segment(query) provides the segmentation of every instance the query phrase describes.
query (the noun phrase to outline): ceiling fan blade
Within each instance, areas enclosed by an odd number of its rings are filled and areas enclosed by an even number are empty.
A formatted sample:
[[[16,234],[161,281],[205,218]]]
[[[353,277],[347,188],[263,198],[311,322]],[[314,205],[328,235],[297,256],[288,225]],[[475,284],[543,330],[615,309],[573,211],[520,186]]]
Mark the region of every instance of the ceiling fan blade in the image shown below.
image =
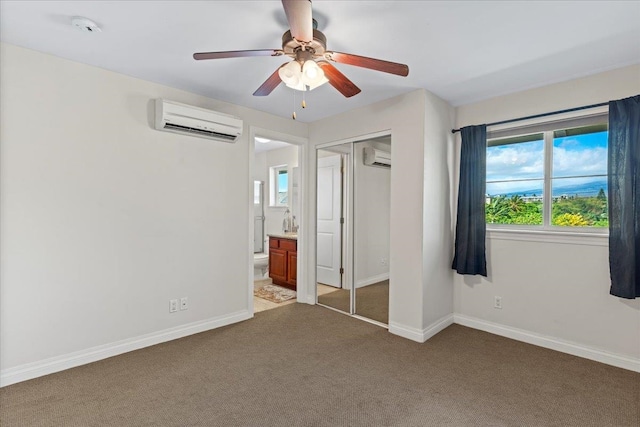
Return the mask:
[[[317,64],[323,69],[325,76],[331,85],[346,97],[351,97],[361,92],[361,89],[359,88],[335,67],[326,61],[318,61]]]
[[[234,51],[212,52],[207,52],[195,53],[193,56],[195,60],[219,59],[224,58],[252,57],[261,56],[280,56],[284,54],[283,50],[277,49],[265,49],[261,50],[246,50]]]
[[[253,94],[253,96],[266,96],[270,94],[281,82],[279,74],[279,69],[287,63],[285,63],[278,68]]]
[[[326,58],[336,62],[370,69],[402,76],[407,76],[409,72],[408,65],[387,61],[351,54],[336,52],[326,52],[325,55]]]
[[[299,41],[308,42],[313,41],[312,7],[310,0],[282,0],[282,2],[289,25],[292,36]]]

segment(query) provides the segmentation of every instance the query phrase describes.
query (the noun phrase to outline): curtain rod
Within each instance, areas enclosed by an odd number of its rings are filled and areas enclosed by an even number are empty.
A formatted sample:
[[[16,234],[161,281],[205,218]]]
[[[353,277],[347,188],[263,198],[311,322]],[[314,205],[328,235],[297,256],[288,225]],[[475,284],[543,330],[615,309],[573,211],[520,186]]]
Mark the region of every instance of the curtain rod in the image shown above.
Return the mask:
[[[551,112],[534,115],[512,119],[500,121],[498,122],[488,123],[487,126],[491,126],[509,123],[531,119],[549,116],[559,114],[588,109],[597,107],[606,106],[610,103],[605,102],[601,103],[584,106],[567,109]],[[450,131],[454,134],[461,131],[459,129],[453,129]]]

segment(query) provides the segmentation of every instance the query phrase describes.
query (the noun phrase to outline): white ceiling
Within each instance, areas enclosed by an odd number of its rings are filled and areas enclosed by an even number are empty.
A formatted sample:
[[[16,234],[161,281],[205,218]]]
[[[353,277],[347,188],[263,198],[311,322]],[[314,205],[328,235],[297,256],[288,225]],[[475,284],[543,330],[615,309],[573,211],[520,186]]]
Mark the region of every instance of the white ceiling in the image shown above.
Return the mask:
[[[258,137],[255,141],[254,150],[255,153],[259,153],[273,150],[292,146],[292,144],[280,141],[272,140],[266,138]],[[257,139],[259,138],[262,140]]]
[[[586,1],[442,1],[332,1],[314,0],[314,15],[327,38],[327,49],[409,64],[410,73],[406,78],[342,64],[335,65],[363,91],[347,100],[328,84],[306,94],[308,108],[296,112],[299,121],[310,122],[420,88],[426,88],[454,105],[461,105],[504,94],[583,76],[640,62],[640,1]],[[293,92],[282,84],[266,97],[255,97],[251,94],[286,60],[281,57],[259,57],[196,61],[192,59],[193,52],[281,48],[281,35],[288,29],[281,1],[4,1],[0,1],[0,40],[10,43],[289,118],[294,107]],[[102,33],[84,33],[70,26],[71,16],[85,16],[102,26]]]

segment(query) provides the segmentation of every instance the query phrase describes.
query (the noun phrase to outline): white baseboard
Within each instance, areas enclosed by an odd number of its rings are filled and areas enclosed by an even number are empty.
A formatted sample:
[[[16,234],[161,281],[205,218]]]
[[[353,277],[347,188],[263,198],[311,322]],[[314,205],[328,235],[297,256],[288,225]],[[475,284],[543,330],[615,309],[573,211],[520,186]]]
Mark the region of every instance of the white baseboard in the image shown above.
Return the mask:
[[[0,387],[6,386],[93,362],[146,347],[169,341],[235,323],[251,318],[252,314],[248,310],[244,310],[226,315],[175,327],[152,333],[86,349],[68,354],[22,365],[0,371]]]
[[[389,332],[402,337],[421,343],[423,343],[447,327],[454,323],[454,319],[452,313],[440,319],[423,329],[419,329],[392,322],[389,323]]]
[[[369,277],[365,279],[361,280],[356,283],[356,288],[358,288],[370,285],[390,279],[389,278],[389,272],[388,272],[374,276]]]
[[[459,314],[453,314],[454,322],[458,324],[531,344],[599,362],[610,365],[633,371],[640,372],[640,359],[615,354],[574,343],[524,330],[519,329]]]

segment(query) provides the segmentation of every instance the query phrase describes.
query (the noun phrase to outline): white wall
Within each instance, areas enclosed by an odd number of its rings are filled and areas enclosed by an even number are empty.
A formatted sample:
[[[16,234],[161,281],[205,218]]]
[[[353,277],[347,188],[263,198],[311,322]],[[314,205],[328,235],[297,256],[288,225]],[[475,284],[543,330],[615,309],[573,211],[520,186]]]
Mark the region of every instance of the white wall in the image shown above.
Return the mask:
[[[451,178],[454,167],[454,146],[451,131],[454,120],[454,110],[448,103],[428,92],[425,111],[425,140],[423,157],[424,171],[423,198],[424,202],[423,225],[423,270],[425,289],[422,302],[424,306],[423,324],[432,328],[424,333],[429,337],[451,322],[451,314],[453,310],[453,272],[451,268],[453,248],[453,235],[451,229]]]
[[[498,333],[632,369],[640,369],[640,299],[626,300],[609,295],[608,247],[606,239],[584,239],[578,243],[555,243],[535,241],[504,240],[510,236],[489,234],[487,248],[489,278],[454,276],[456,321]],[[457,108],[457,127],[496,121],[597,103],[623,98],[640,93],[640,66],[636,65],[588,77],[509,95]],[[502,296],[503,310],[493,309],[493,296]],[[457,170],[456,175],[453,191],[457,195]],[[459,150],[459,136],[455,147]]]
[[[267,191],[268,181],[268,168],[266,163],[267,159],[266,154],[268,153],[266,152],[255,153],[253,168],[253,180],[263,181],[265,186],[265,198],[264,202],[266,206],[269,203]]]
[[[0,295],[0,366],[3,384],[39,375],[116,353],[250,317],[248,292],[250,243],[248,207],[253,183],[248,182],[250,163],[249,125],[306,138],[308,125],[2,43],[0,53],[0,139],[1,143],[0,198]],[[151,128],[151,100],[162,97],[243,117],[244,133],[235,145],[156,131]],[[189,297],[189,310],[169,314],[169,298]]]
[[[354,272],[355,287],[367,286],[388,279],[389,275],[390,210],[391,206],[390,195],[391,169],[380,167],[363,165],[363,147],[374,147],[391,153],[391,145],[372,141],[362,141],[355,144],[354,151],[355,164],[354,171],[354,257],[355,261]]]
[[[440,289],[452,286],[452,276],[450,268],[450,254],[446,256],[440,253],[450,251],[451,242],[437,239],[423,239],[424,220],[429,219],[429,228],[437,231],[446,228],[450,234],[450,217],[447,212],[449,203],[448,139],[441,130],[452,125],[453,109],[433,95],[423,90],[418,90],[310,124],[309,135],[311,146],[336,141],[362,140],[364,136],[391,131],[392,163],[398,166],[391,169],[390,253],[390,284],[389,331],[417,341],[423,341],[438,330],[446,326],[446,322],[438,325],[424,322],[435,314],[425,313],[425,309],[441,305],[452,314],[451,298],[426,303],[425,298],[439,298],[443,294]],[[315,176],[309,176],[310,212],[315,213]],[[315,264],[315,238],[308,239],[310,258],[309,265]],[[308,163],[312,171],[316,160],[314,150],[309,150]],[[425,258],[430,260],[427,270],[422,268]],[[314,272],[310,271],[309,284],[314,282]],[[427,117],[427,111],[437,113],[432,117]],[[425,193],[434,199],[424,201]],[[426,165],[430,167],[429,171],[424,170]],[[439,205],[434,205],[432,200],[436,200]],[[441,210],[446,213],[435,213]]]

